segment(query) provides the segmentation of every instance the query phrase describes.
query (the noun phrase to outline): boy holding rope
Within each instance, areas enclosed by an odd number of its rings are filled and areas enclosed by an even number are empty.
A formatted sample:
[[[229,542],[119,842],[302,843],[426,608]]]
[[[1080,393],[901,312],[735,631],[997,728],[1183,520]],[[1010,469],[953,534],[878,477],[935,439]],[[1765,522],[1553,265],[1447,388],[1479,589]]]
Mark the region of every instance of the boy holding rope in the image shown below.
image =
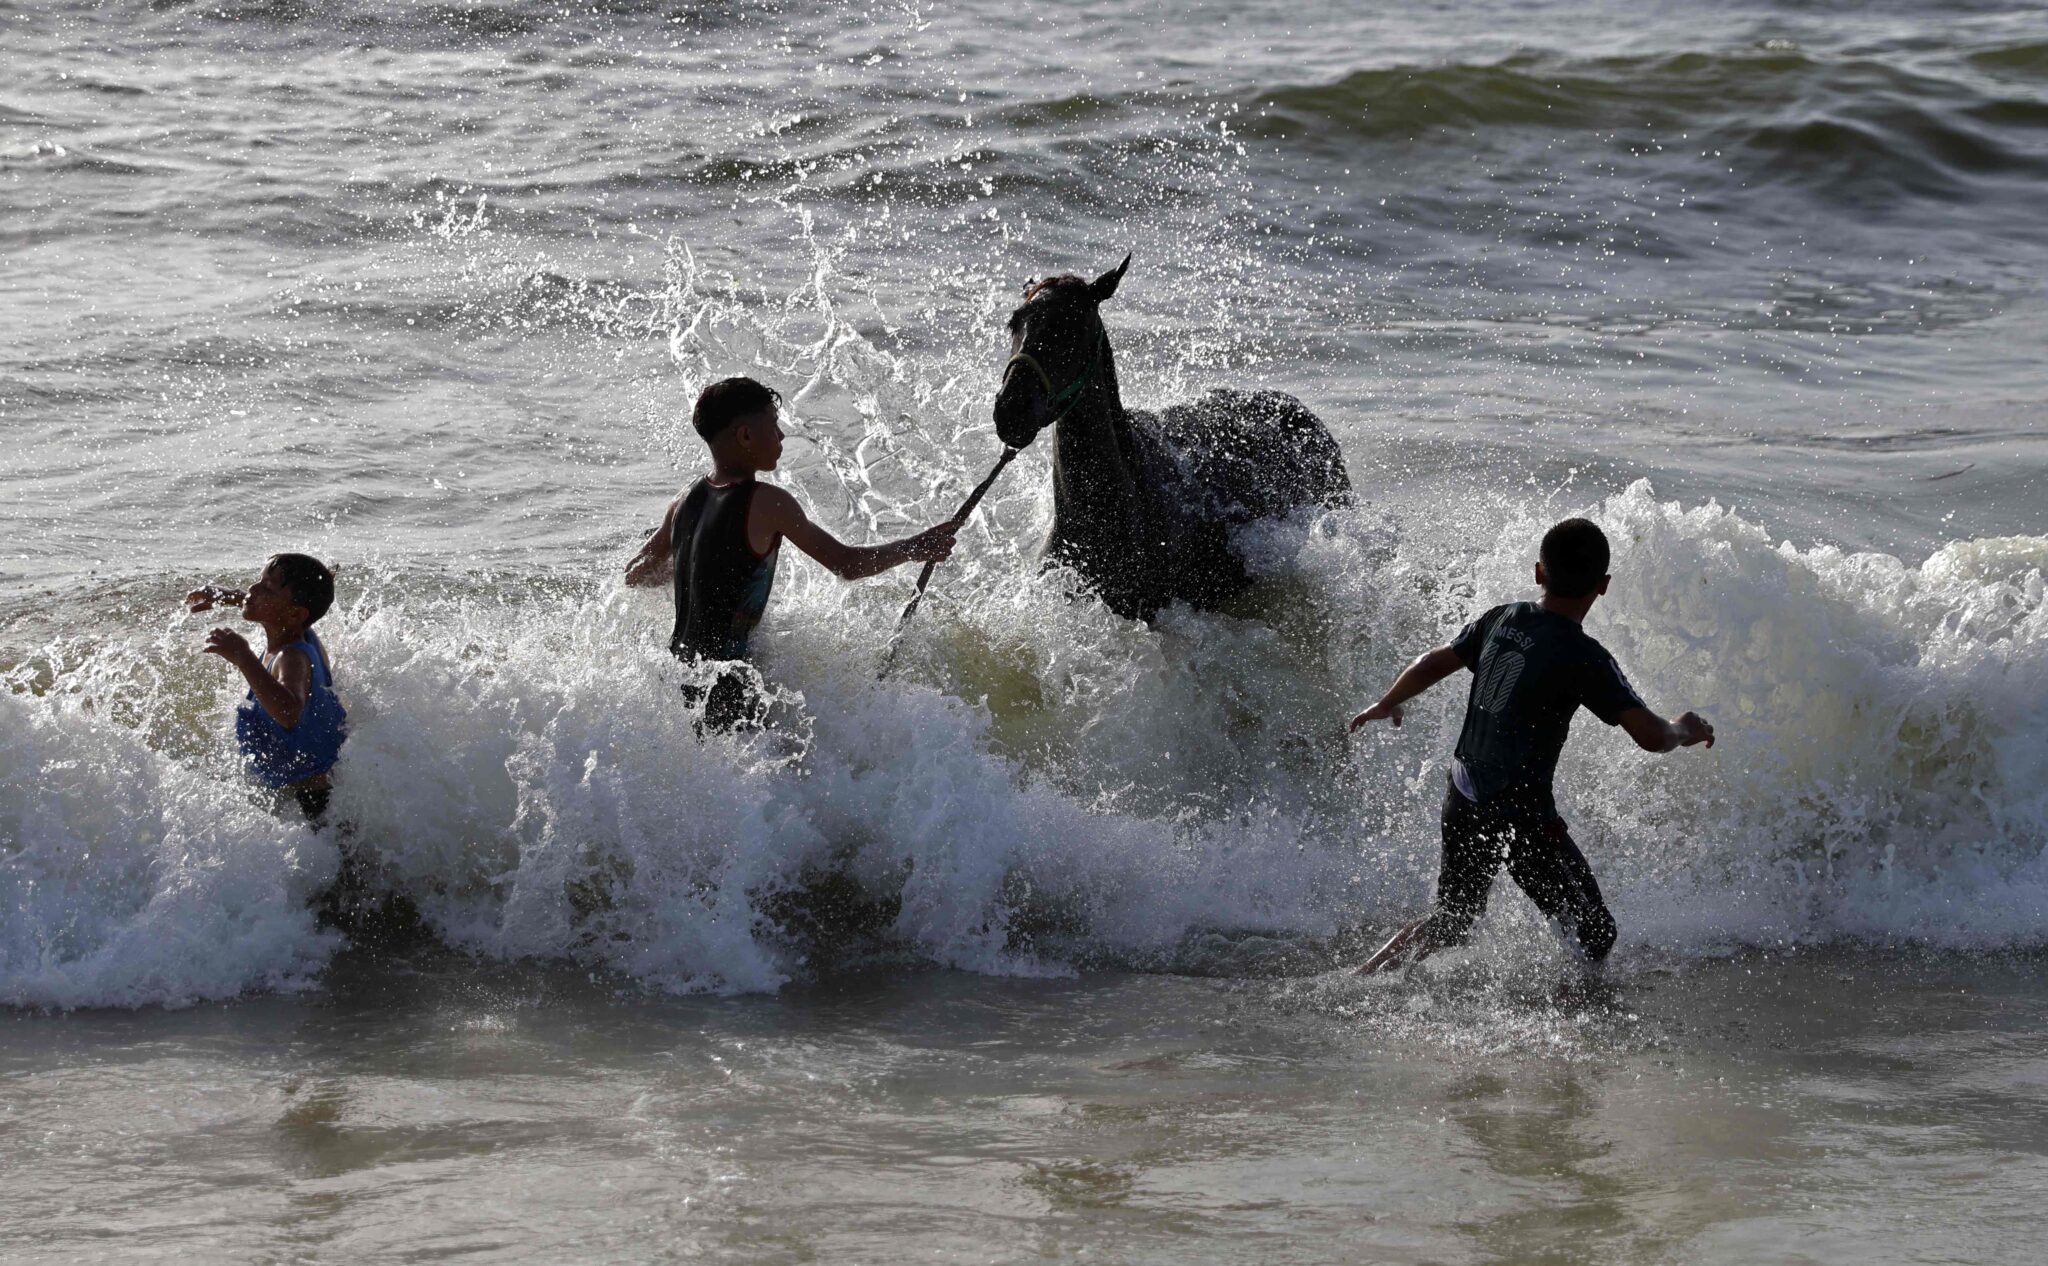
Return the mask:
[[[949,557],[962,518],[951,519],[909,538],[873,546],[848,546],[811,521],[791,493],[756,478],[776,468],[782,451],[778,393],[751,378],[733,377],[709,385],[693,408],[692,424],[709,449],[712,469],[670,504],[659,525],[626,568],[627,585],[652,586],[673,578],[676,614],[669,649],[686,662],[712,661],[726,664],[709,690],[691,687],[686,697],[704,706],[704,724],[718,730],[760,725],[764,709],[751,687],[750,637],[768,602],[784,537],[845,581],[868,577],[910,561],[939,562]]]

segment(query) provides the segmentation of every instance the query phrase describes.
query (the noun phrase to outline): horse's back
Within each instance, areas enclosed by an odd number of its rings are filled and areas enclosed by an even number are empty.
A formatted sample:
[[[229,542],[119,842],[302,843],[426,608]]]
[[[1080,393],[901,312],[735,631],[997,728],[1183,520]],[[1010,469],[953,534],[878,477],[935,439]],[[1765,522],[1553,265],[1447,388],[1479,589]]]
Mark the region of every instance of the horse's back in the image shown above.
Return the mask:
[[[1169,406],[1150,420],[1184,476],[1185,483],[1204,503],[1208,514],[1236,524],[1277,516],[1304,505],[1338,505],[1349,501],[1351,490],[1341,450],[1320,419],[1294,396],[1275,391],[1248,392],[1216,387],[1196,401]]]

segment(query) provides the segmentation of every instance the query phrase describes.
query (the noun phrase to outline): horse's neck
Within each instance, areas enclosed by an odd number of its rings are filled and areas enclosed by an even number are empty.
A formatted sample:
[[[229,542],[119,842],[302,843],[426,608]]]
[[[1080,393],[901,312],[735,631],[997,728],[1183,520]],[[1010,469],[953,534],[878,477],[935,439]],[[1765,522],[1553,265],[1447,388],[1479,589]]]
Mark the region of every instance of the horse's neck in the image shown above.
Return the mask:
[[[1073,412],[1061,419],[1052,441],[1056,480],[1063,466],[1083,479],[1105,479],[1111,483],[1128,483],[1137,473],[1130,465],[1130,416],[1124,413],[1124,396],[1116,380],[1116,360],[1108,347],[1108,338],[1104,338],[1101,366],[1094,380],[1073,406]]]
[[[1129,418],[1121,403],[1113,362],[1105,360],[1098,383],[1085,392],[1070,415],[1060,420],[1056,428],[1054,472],[1056,491],[1094,509],[1109,511],[1106,499],[1128,504],[1133,498],[1137,476]]]
[[[1106,390],[1061,422],[1054,462],[1055,512],[1049,544],[1055,554],[1064,554],[1078,562],[1096,585],[1122,594],[1111,603],[1120,610],[1143,608],[1142,581],[1156,570],[1155,555],[1163,539],[1156,490],[1137,459],[1130,417],[1121,407],[1112,381]]]
[[[1056,438],[1056,476],[1075,478],[1091,483],[1123,484],[1132,478],[1129,422],[1121,410],[1076,409],[1076,415],[1062,420]]]

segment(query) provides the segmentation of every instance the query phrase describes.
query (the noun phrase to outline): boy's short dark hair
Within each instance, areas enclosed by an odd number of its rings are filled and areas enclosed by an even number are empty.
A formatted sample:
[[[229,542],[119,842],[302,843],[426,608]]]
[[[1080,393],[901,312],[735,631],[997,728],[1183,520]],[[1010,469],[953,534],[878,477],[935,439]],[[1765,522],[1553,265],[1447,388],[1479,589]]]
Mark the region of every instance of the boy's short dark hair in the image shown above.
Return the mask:
[[[1577,598],[1593,593],[1607,575],[1611,557],[1608,539],[1597,525],[1584,518],[1571,518],[1556,524],[1544,535],[1538,556],[1544,568],[1546,592],[1562,598]]]
[[[293,603],[307,611],[309,625],[318,621],[331,607],[334,595],[334,575],[329,567],[308,555],[296,553],[278,553],[269,559],[265,567],[274,570],[278,581],[290,595]]]
[[[701,392],[694,406],[692,420],[694,429],[708,444],[741,417],[779,407],[781,400],[779,393],[751,378],[739,376],[726,378],[710,385]]]

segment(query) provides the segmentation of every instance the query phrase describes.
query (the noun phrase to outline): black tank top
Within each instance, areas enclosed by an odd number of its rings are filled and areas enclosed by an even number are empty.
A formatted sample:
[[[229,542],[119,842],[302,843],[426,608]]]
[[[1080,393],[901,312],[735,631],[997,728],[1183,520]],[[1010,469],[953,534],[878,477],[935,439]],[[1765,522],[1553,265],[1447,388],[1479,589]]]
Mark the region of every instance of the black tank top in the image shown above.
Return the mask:
[[[721,660],[740,659],[748,655],[749,639],[769,600],[779,555],[779,543],[764,556],[755,554],[747,539],[748,513],[757,485],[754,479],[720,488],[701,478],[685,497],[672,528],[676,616],[670,646],[674,653]]]

